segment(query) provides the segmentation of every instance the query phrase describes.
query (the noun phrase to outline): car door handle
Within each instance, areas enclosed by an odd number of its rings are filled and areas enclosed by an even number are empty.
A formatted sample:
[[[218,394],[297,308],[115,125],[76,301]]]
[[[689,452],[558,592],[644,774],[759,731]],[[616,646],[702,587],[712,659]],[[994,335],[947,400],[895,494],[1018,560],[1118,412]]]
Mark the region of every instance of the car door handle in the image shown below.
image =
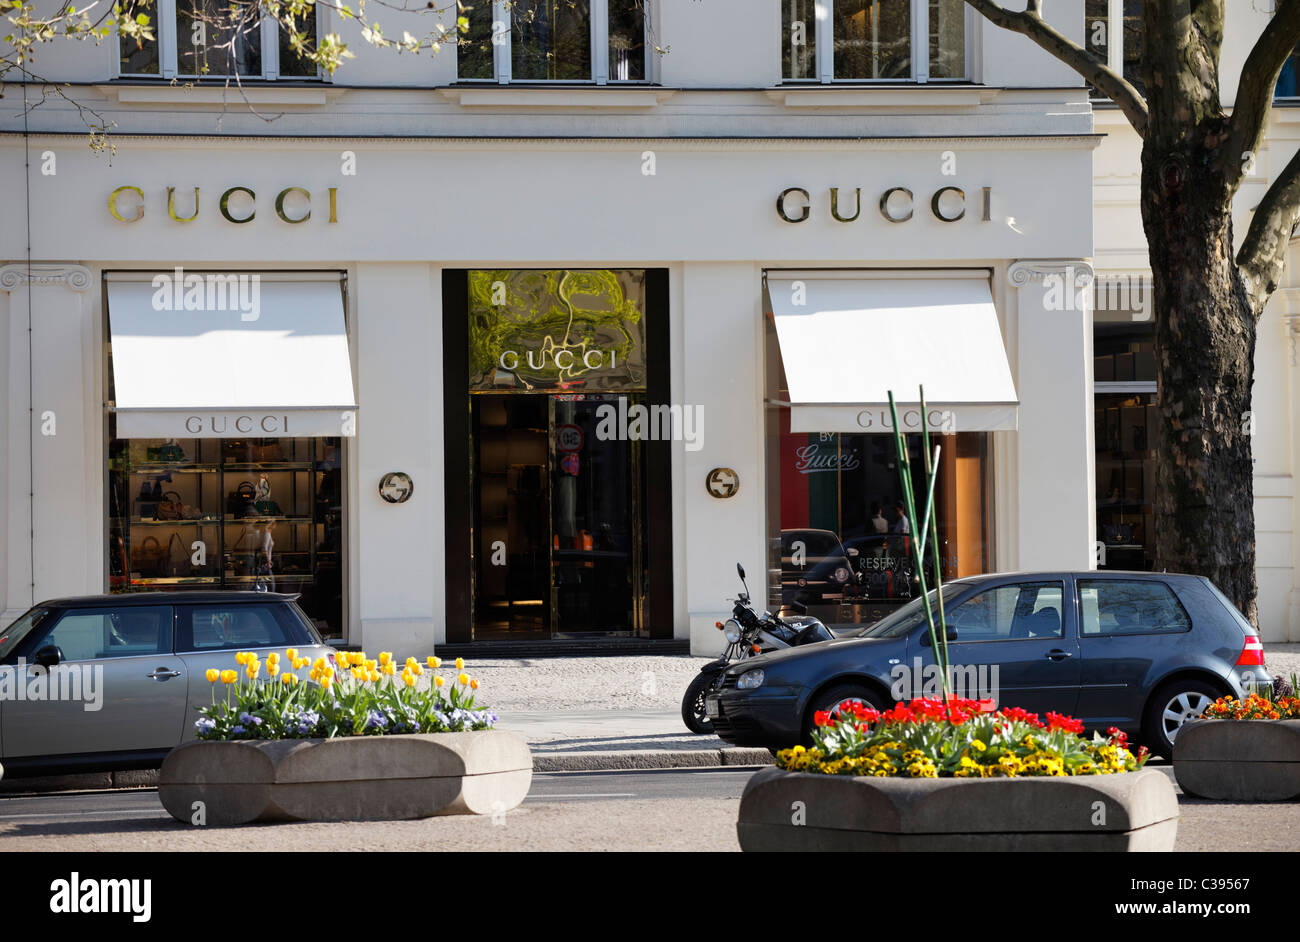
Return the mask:
[[[1045,655],[1048,659],[1059,661],[1071,657],[1073,653],[1058,649],[1053,649]]]
[[[180,672],[175,670],[160,667],[145,676],[156,680],[161,681],[180,676]]]

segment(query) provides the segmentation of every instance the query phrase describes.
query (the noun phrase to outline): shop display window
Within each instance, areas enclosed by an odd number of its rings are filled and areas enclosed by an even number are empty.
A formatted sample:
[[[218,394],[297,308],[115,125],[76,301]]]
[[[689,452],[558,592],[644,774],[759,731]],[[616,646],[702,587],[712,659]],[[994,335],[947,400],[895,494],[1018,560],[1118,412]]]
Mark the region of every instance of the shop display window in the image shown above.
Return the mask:
[[[339,438],[157,439],[110,439],[108,448],[108,583],[111,592],[201,589],[225,589],[301,593],[300,604],[326,638],[342,636],[343,492]]]

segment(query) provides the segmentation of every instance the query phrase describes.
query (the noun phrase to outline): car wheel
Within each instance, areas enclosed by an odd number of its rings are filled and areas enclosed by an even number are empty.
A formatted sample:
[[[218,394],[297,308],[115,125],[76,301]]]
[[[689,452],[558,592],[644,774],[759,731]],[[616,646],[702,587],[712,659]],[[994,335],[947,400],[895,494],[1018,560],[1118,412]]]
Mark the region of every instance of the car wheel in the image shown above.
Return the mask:
[[[1143,721],[1143,738],[1151,752],[1172,760],[1174,741],[1178,731],[1185,723],[1200,716],[1222,693],[1207,681],[1187,679],[1170,683],[1159,688],[1149,701]]]
[[[816,713],[824,711],[833,711],[846,701],[857,701],[865,705],[882,711],[888,709],[883,697],[863,685],[843,684],[830,687],[813,697],[804,720],[803,729],[803,740],[806,746],[810,741],[811,733],[814,725],[813,720]]]

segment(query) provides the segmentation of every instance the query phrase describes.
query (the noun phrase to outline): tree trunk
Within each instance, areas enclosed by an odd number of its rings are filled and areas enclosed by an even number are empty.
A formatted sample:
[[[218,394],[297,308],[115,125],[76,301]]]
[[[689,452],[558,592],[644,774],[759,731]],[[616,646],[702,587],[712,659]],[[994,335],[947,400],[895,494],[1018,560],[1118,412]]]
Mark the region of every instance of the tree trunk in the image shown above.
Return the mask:
[[[1231,195],[1215,159],[1223,128],[1212,118],[1162,127],[1154,112],[1142,153],[1142,212],[1152,268],[1158,386],[1156,434],[1155,530],[1156,568],[1207,576],[1257,625],[1253,488],[1251,392],[1257,329],[1255,313],[1233,258]]]

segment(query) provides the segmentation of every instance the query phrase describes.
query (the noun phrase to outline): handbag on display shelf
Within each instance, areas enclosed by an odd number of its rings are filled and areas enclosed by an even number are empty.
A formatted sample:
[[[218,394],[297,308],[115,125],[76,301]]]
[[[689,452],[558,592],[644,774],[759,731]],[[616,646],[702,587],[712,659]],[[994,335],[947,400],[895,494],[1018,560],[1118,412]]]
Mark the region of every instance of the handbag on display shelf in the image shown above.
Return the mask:
[[[169,463],[184,463],[188,461],[187,456],[181,446],[173,439],[168,439],[166,443],[157,449],[157,460]]]
[[[180,493],[173,491],[167,491],[164,495],[164,499],[158,503],[156,514],[158,520],[180,520],[185,519],[186,511],[190,509],[183,502]]]
[[[228,516],[245,517],[257,516],[258,512],[255,501],[256,493],[253,483],[249,481],[243,481],[238,484],[236,490],[227,495],[226,504],[226,512]]]
[[[252,444],[252,457],[255,462],[262,463],[280,462],[284,460],[283,450],[280,440],[276,438],[255,440]]]
[[[180,577],[192,575],[190,555],[179,535],[173,532],[169,540],[162,566],[164,575],[170,577]]]
[[[253,460],[251,453],[252,441],[241,439],[222,439],[221,450],[223,458],[239,461],[249,461]]]
[[[136,498],[137,514],[143,519],[152,519],[157,517],[159,503],[164,499],[160,481],[155,481],[152,486],[145,480],[141,485],[140,491]]]
[[[139,573],[141,577],[152,578],[161,575],[165,559],[165,553],[157,538],[152,536],[147,536],[132,554],[132,570]]]

